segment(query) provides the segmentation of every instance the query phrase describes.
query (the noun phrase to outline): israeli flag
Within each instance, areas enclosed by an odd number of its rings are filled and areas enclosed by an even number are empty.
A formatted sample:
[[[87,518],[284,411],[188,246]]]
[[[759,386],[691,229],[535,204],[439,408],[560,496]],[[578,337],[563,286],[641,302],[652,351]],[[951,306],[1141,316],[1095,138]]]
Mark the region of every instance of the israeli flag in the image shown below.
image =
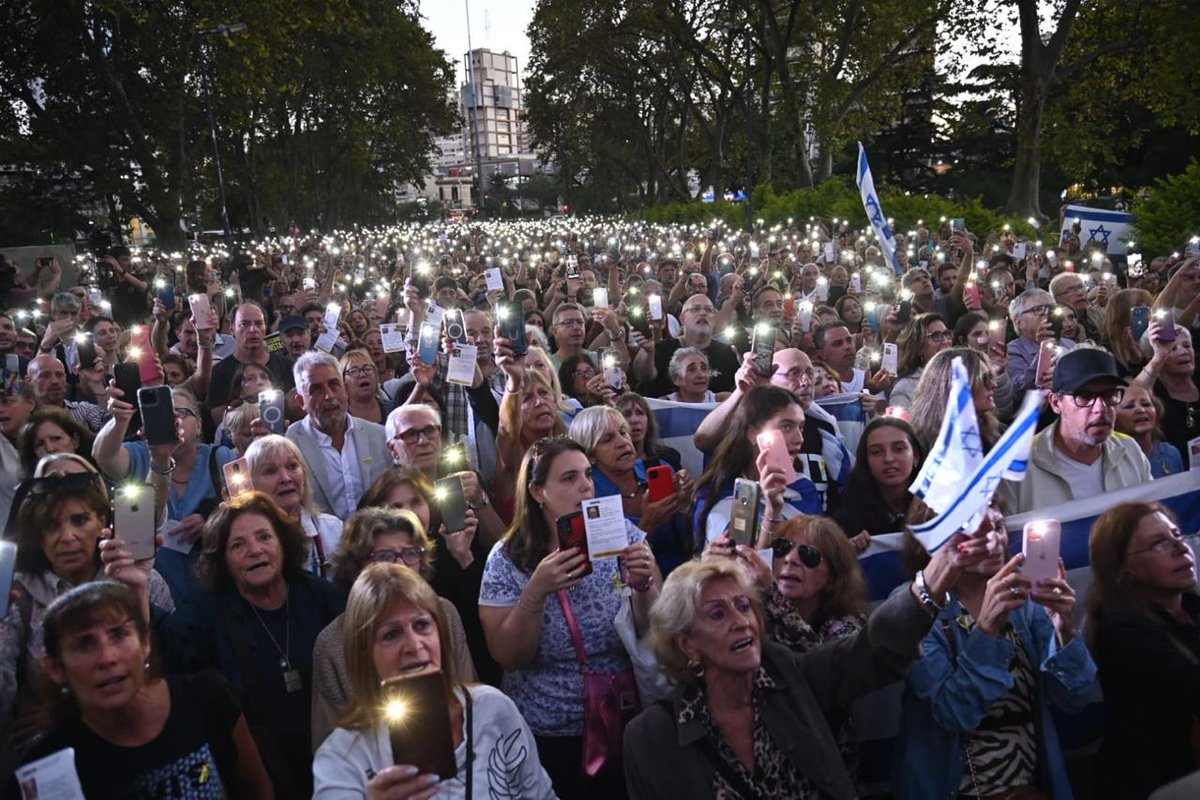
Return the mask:
[[[953,494],[953,499],[947,507],[926,523],[911,526],[911,531],[928,552],[933,552],[984,511],[1002,479],[1019,480],[1024,477],[1043,397],[1039,391],[1026,392],[1022,406],[1015,420],[992,449],[965,479],[947,487]],[[963,448],[962,442],[951,439],[945,444],[940,439],[933,449],[940,450],[944,445],[950,448]],[[959,460],[965,463],[967,456],[963,454],[945,456],[949,463]],[[955,414],[957,398],[952,395],[947,417]],[[940,483],[944,479],[939,475],[934,479]],[[949,426],[943,424],[943,432]]]
[[[947,409],[936,441],[909,490],[939,515],[952,506],[957,496],[959,486],[974,473],[983,459],[982,442],[968,374],[961,358],[955,358],[952,363],[952,380]]]
[[[1076,221],[1080,226],[1079,240],[1081,248],[1086,248],[1089,243],[1101,244],[1108,255],[1125,255],[1128,251],[1127,238],[1132,236],[1132,215],[1123,212],[1073,205],[1068,205],[1065,210],[1060,238],[1060,245],[1072,231]]]
[[[880,241],[886,256],[898,275],[903,275],[904,269],[896,256],[897,244],[892,230],[883,211],[873,183],[873,179],[863,144],[859,142],[859,155],[856,180],[867,216]]]

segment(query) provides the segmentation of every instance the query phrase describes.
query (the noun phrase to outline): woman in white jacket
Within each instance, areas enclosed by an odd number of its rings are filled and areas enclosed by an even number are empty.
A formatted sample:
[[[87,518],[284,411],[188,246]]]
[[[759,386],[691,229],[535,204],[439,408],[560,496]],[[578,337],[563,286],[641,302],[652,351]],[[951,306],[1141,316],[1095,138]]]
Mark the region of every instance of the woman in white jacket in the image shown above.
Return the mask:
[[[503,693],[489,686],[458,684],[453,673],[449,634],[437,595],[416,572],[398,563],[370,564],[354,582],[345,611],[345,653],[352,693],[351,703],[338,726],[317,751],[314,763],[315,798],[464,798],[468,797],[555,798],[549,777],[541,766],[534,737],[515,705]],[[408,675],[440,669],[447,698],[457,775],[442,781],[437,774],[423,774],[405,761],[405,753],[393,753],[388,728],[381,714],[386,701],[380,681],[404,674]]]

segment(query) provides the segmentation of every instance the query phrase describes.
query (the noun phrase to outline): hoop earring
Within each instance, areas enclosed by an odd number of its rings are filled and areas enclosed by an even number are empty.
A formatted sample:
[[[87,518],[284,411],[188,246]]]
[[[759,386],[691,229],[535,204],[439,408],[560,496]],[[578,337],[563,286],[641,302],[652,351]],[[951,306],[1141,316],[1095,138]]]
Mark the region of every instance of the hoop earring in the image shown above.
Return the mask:
[[[692,676],[698,679],[703,677],[705,673],[705,665],[699,658],[687,661],[687,669],[691,672]]]

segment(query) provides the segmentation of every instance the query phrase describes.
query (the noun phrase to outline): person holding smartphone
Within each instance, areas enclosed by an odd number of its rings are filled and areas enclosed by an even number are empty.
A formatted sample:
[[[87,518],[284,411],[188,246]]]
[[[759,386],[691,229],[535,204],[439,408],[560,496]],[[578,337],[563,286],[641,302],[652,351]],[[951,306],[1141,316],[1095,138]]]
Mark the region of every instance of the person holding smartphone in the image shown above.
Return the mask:
[[[995,555],[960,572],[921,647],[922,657],[910,667],[905,684],[900,730],[894,758],[893,789],[901,800],[962,795],[980,797],[1069,798],[1073,796],[1051,706],[1066,713],[1078,712],[1097,696],[1096,667],[1072,619],[1076,598],[1060,559],[1057,577],[1034,582],[1020,570],[1025,555],[1006,557],[1007,537],[1001,510],[993,503],[969,538],[999,536],[1005,546]],[[905,534],[905,553],[910,572],[929,563],[929,555],[910,533]]]
[[[1145,367],[1135,378],[1134,382],[1152,391],[1164,406],[1161,423],[1165,440],[1173,445],[1182,453],[1189,453],[1188,442],[1200,435],[1200,384],[1196,372],[1196,362],[1192,333],[1187,327],[1167,320],[1153,319],[1140,344],[1143,354],[1150,357]],[[1169,339],[1168,325],[1175,336]]]
[[[661,583],[654,557],[642,531],[626,520],[627,546],[619,557],[591,559],[592,572],[584,574],[589,555],[575,548],[561,549],[557,532],[558,518],[581,511],[582,501],[594,497],[592,466],[582,446],[567,437],[550,437],[536,442],[525,455],[516,482],[516,504],[513,522],[502,542],[490,551],[479,596],[480,616],[492,655],[505,671],[502,689],[516,704],[535,735],[539,757],[552,777],[555,792],[562,798],[611,798],[624,796],[624,778],[619,769],[608,767],[590,779],[583,773],[584,680],[570,628],[575,627],[586,651],[589,670],[632,677],[632,664],[613,623],[622,602],[631,602],[636,630],[646,631],[649,613]],[[633,590],[629,601],[613,585],[621,578]]]
[[[357,577],[350,592],[345,614],[345,657],[348,668],[350,703],[338,726],[317,750],[313,768],[315,800],[332,800],[352,796],[410,798],[502,796],[544,800],[557,796],[541,761],[534,734],[511,698],[491,686],[466,684],[457,673],[451,650],[451,634],[439,598],[416,571],[400,563],[371,563]],[[445,743],[456,770],[454,777],[444,778],[411,760],[422,749],[414,739],[449,724],[450,740]],[[407,726],[394,732],[390,727],[386,713],[390,698],[405,697],[404,679],[417,677],[438,672],[441,691],[408,704]]]
[[[7,537],[18,545],[13,589],[19,595],[0,624],[0,688],[0,726],[12,734],[0,746],[8,750],[0,762],[12,767],[14,753],[23,753],[49,724],[48,708],[35,690],[45,676],[43,670],[43,619],[51,602],[73,588],[103,578],[98,541],[112,534],[109,528],[110,499],[107,486],[95,467],[83,457],[61,454],[44,457],[17,492],[15,521],[9,525]],[[171,593],[162,577],[152,569],[147,575],[148,590],[154,602],[169,610],[175,608]],[[65,472],[60,462],[71,461]]]

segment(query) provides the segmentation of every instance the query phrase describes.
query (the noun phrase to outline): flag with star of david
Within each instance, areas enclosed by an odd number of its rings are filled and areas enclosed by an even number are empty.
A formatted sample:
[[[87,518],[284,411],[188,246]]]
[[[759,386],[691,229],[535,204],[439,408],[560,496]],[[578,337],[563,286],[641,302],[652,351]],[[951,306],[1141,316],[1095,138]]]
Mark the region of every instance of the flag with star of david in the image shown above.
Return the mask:
[[[962,481],[972,474],[983,459],[982,445],[969,376],[961,358],[955,358],[952,363],[952,380],[945,414],[937,437],[910,489],[913,495],[920,498],[937,513],[942,513],[953,504]]]
[[[935,475],[932,480],[933,485],[950,484],[944,487],[954,498],[928,522],[911,526],[912,533],[929,552],[933,552],[960,530],[969,525],[985,510],[1001,480],[1020,480],[1024,477],[1043,398],[1041,391],[1028,391],[1017,417],[997,442],[965,477]],[[962,440],[950,438],[945,445],[950,449],[965,449]],[[961,453],[947,456],[945,460],[966,463],[967,455]],[[954,413],[956,399],[952,393],[946,417]],[[939,440],[935,450],[943,443]]]
[[[1132,216],[1128,213],[1068,204],[1065,211],[1060,238],[1060,246],[1078,221],[1080,247],[1085,248],[1091,243],[1101,244],[1109,255],[1125,255],[1128,251],[1127,239],[1132,236]]]

